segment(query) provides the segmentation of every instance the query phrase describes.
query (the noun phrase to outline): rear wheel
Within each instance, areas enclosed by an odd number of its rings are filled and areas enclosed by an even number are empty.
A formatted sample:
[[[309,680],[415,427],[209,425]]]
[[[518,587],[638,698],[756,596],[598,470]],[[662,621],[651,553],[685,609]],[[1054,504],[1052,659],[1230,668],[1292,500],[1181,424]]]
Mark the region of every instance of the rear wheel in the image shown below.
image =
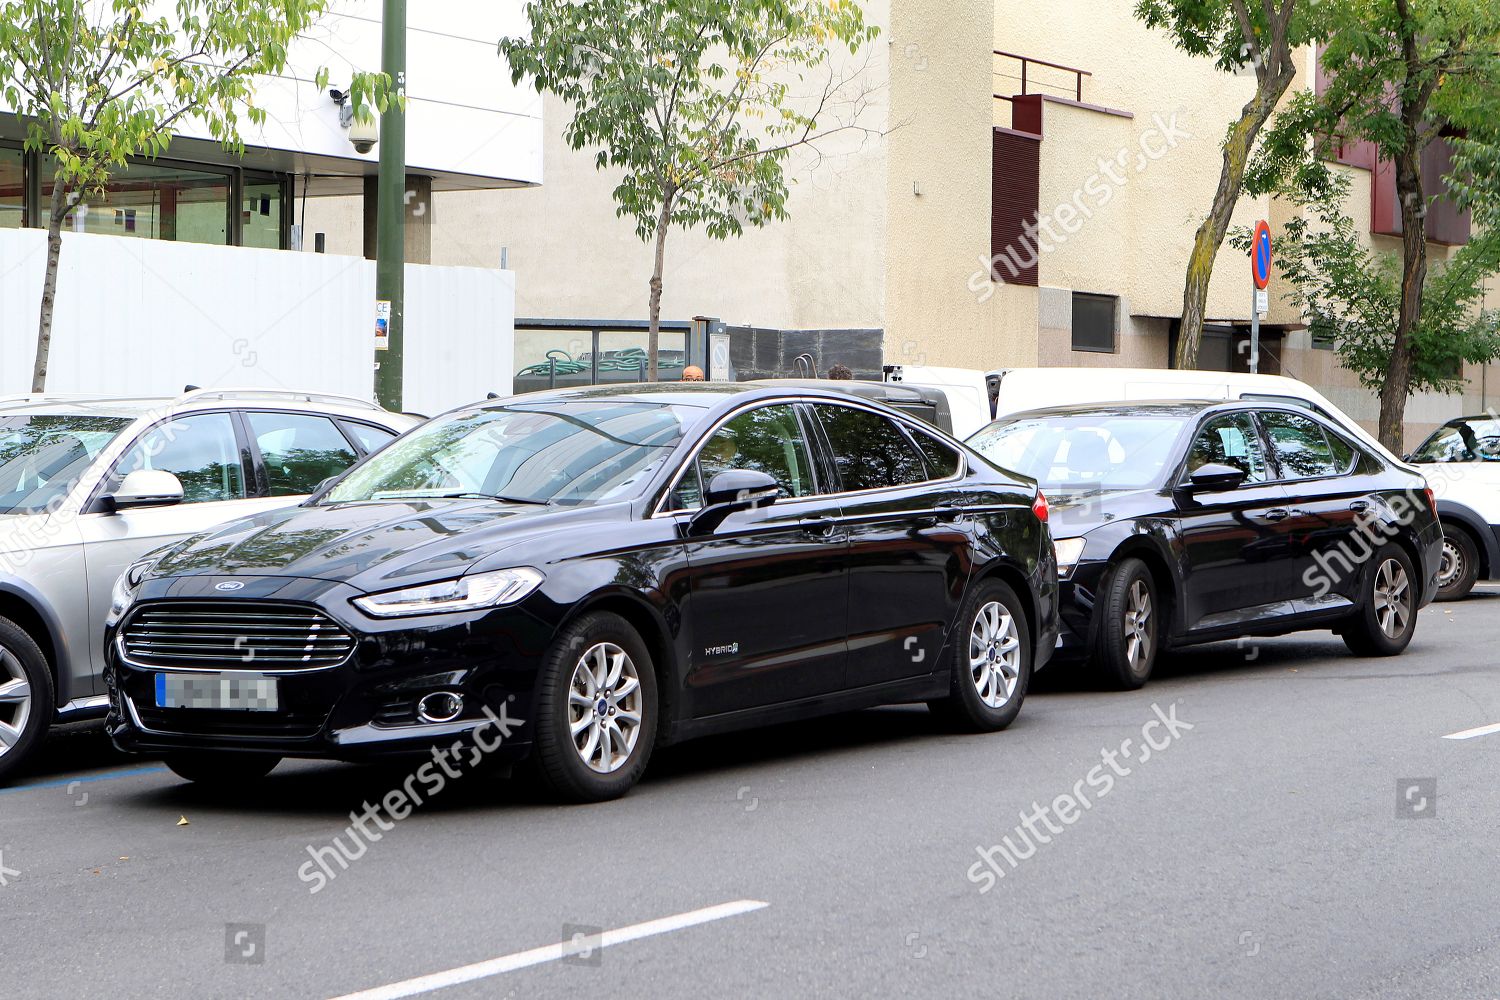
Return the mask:
[[[595,802],[616,798],[628,792],[642,776],[653,749],[657,727],[657,688],[653,664],[644,642],[627,621],[609,612],[588,613],[559,634],[545,660],[537,684],[534,767],[545,785],[560,798],[572,802]]]
[[[1476,583],[1479,567],[1479,554],[1476,542],[1466,529],[1444,521],[1443,526],[1444,533],[1436,601],[1449,601],[1461,599],[1470,593]]]
[[[1387,656],[1400,654],[1410,642],[1416,625],[1417,601],[1416,580],[1409,557],[1397,545],[1387,545],[1377,552],[1367,568],[1361,586],[1361,602],[1359,610],[1342,632],[1344,640],[1350,651],[1362,656]]]
[[[280,762],[281,758],[274,755],[227,751],[182,751],[165,754],[164,761],[168,768],[183,779],[206,786],[225,787],[260,780],[269,774]]]
[[[1148,681],[1152,673],[1159,646],[1160,623],[1155,582],[1146,564],[1137,558],[1126,558],[1110,573],[1098,597],[1099,622],[1095,650],[1095,661],[1109,684],[1124,690],[1138,689]]]
[[[975,733],[1005,729],[1018,715],[1028,687],[1032,661],[1031,640],[1023,606],[1011,587],[995,579],[979,584],[967,600],[954,646],[950,693],[946,698],[928,703],[931,710],[956,727]]]
[[[52,721],[55,704],[51,673],[41,650],[29,634],[9,619],[0,618],[0,782],[4,781],[20,767],[40,743]]]

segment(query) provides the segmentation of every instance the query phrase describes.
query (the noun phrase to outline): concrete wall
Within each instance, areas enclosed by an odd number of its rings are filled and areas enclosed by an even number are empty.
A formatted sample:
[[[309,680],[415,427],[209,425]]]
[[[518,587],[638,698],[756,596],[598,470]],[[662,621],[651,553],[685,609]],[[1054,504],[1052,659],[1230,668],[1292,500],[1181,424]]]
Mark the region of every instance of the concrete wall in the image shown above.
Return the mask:
[[[185,385],[314,390],[371,398],[373,393],[375,264],[360,258],[64,233],[47,389],[59,393],[177,395]],[[483,398],[487,391],[508,391],[512,376],[514,276],[505,271],[407,266],[407,324],[406,409],[431,412]],[[35,354],[35,335],[45,262],[45,232],[25,229],[0,231],[0,394],[28,391]]]

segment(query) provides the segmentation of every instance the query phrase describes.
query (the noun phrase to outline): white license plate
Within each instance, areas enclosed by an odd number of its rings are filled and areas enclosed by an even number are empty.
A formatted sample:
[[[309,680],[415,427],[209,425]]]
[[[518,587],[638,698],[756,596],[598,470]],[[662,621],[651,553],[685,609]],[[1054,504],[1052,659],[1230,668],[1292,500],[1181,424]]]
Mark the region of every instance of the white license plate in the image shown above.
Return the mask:
[[[158,673],[156,677],[156,705],[160,708],[179,708],[275,712],[279,707],[277,679],[260,676],[230,676],[214,674],[172,674]]]

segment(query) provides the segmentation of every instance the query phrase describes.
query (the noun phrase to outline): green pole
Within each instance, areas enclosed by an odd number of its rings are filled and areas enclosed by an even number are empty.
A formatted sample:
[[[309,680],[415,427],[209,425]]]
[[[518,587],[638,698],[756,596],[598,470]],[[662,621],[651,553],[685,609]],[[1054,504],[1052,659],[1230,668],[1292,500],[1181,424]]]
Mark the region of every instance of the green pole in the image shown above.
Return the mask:
[[[403,411],[404,340],[405,190],[405,123],[402,103],[406,90],[406,0],[384,0],[383,18],[382,71],[394,81],[396,96],[381,117],[380,152],[377,192],[377,293],[380,315],[385,315],[385,302],[389,304],[387,335],[384,344],[377,340],[375,384],[376,401],[390,411]]]

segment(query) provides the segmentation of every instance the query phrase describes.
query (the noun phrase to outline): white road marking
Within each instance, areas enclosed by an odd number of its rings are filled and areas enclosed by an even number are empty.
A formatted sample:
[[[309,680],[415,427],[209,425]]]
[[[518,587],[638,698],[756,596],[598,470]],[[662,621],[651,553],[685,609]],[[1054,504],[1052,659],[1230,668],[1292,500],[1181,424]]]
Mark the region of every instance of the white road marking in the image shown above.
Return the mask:
[[[505,956],[368,990],[344,995],[334,1000],[396,1000],[490,977],[532,966],[561,960],[577,952],[580,946],[572,940]],[[605,948],[751,912],[767,907],[769,903],[753,900],[739,900],[602,932],[597,941],[588,942],[588,947]]]
[[[1496,733],[1500,733],[1500,723],[1497,723],[1461,731],[1446,735],[1442,738],[1450,740],[1464,740]]]

